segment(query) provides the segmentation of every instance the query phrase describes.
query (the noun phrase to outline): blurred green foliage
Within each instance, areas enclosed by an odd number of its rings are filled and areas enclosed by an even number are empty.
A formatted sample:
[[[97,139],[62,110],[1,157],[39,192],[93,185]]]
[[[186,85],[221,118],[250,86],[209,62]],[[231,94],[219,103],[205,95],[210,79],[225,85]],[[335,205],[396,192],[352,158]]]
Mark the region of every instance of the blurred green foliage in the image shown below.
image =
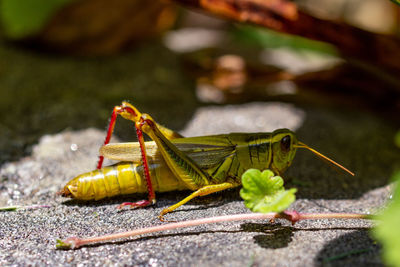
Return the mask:
[[[373,231],[374,236],[383,244],[383,258],[386,264],[390,266],[400,266],[400,199],[400,170],[393,175],[393,180],[396,184],[396,187],[392,196],[392,200],[382,214],[376,217],[380,222],[377,227],[374,228]],[[400,130],[395,137],[395,143],[400,149]]]
[[[394,142],[395,142],[396,146],[400,148],[400,131],[395,135]]]
[[[0,0],[0,17],[4,33],[8,38],[15,39],[25,38],[31,36],[40,31],[47,21],[51,18],[54,13],[66,4],[74,0]]]
[[[377,217],[379,222],[378,226],[373,229],[373,233],[376,238],[382,243],[383,247],[383,258],[386,264],[390,266],[400,266],[400,200],[400,188],[399,184],[400,180],[400,170],[394,176],[396,183],[396,188],[391,202],[382,214]]]
[[[339,54],[334,46],[326,43],[312,40],[298,36],[285,34],[263,28],[251,26],[237,25],[232,32],[232,34],[235,40],[244,44],[253,45],[268,48],[277,48],[286,47],[295,50],[310,50],[316,52],[328,54],[333,55]]]
[[[393,2],[399,5],[400,5],[400,0],[390,0]]]

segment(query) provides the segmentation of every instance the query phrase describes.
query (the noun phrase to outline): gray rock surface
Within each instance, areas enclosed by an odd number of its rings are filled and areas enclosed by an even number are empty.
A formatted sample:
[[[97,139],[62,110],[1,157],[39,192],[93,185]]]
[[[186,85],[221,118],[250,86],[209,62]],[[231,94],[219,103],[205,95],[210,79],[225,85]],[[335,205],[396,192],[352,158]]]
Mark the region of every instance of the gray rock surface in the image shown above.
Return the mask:
[[[70,179],[76,175],[94,169],[97,158],[97,151],[104,138],[104,132],[96,129],[88,129],[79,131],[67,131],[54,135],[43,136],[31,155],[18,161],[4,164],[0,170],[0,206],[15,205],[48,204],[50,208],[9,212],[0,212],[0,265],[27,266],[105,266],[110,265],[125,266],[330,266],[381,265],[379,246],[369,237],[368,229],[374,224],[369,221],[345,220],[320,220],[300,222],[293,226],[287,222],[278,220],[274,223],[258,221],[220,223],[152,234],[64,251],[55,249],[55,239],[72,236],[89,237],[162,224],[157,217],[161,210],[187,196],[189,192],[176,192],[157,194],[158,201],[155,207],[117,212],[116,208],[121,202],[139,199],[143,196],[126,196],[94,202],[81,202],[65,199],[54,194]],[[399,162],[400,154],[392,143],[395,130],[389,123],[369,113],[352,110],[337,110],[298,107],[281,103],[251,103],[246,105],[228,106],[212,106],[199,108],[183,130],[184,135],[199,135],[218,132],[249,131],[268,131],[281,127],[289,127],[296,131],[300,140],[333,158],[355,172],[356,176],[352,177],[329,166],[307,151],[299,151],[292,165],[286,174],[287,188],[298,187],[297,199],[292,208],[300,212],[346,212],[373,213],[383,206],[391,193],[388,183],[395,164]],[[179,221],[213,216],[248,212],[241,201],[237,189],[194,200],[168,215],[167,219]],[[330,259],[343,253],[351,253],[337,259]]]

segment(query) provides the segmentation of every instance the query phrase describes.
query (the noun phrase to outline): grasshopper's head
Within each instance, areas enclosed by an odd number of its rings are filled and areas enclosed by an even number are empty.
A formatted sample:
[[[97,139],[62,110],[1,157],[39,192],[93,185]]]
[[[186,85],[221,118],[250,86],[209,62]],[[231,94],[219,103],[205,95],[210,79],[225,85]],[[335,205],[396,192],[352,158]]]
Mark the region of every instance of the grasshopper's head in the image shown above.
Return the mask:
[[[294,133],[287,129],[278,129],[273,132],[271,140],[272,153],[272,157],[271,168],[280,175],[291,165],[297,149],[297,145],[298,141]]]
[[[271,169],[276,172],[280,175],[290,166],[295,155],[297,148],[304,148],[310,151],[321,158],[340,168],[348,173],[354,177],[354,173],[353,173],[341,165],[324,155],[314,149],[299,141],[297,139],[294,133],[287,129],[278,129],[272,133],[272,138],[271,142],[272,150],[272,156]]]

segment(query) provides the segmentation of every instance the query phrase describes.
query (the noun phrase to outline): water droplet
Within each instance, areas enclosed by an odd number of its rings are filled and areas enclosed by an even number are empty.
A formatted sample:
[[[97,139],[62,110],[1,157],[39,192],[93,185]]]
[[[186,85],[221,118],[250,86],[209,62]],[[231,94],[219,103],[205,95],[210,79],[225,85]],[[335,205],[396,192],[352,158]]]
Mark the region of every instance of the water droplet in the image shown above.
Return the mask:
[[[71,151],[77,151],[78,149],[78,145],[74,143],[73,144],[72,143],[70,147]]]
[[[12,198],[15,199],[19,199],[21,196],[21,192],[16,190],[12,192]]]

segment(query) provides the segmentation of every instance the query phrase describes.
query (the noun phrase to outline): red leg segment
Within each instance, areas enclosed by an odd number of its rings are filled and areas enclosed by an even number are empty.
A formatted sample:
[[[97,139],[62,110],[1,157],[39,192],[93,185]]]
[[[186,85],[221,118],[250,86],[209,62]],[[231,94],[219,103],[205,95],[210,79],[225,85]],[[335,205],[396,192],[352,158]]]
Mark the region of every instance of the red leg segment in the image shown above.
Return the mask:
[[[107,145],[109,142],[111,138],[112,133],[113,133],[116,120],[118,114],[121,108],[118,106],[114,108],[114,109],[111,116],[110,121],[107,132],[107,136],[106,137],[103,145]],[[97,169],[101,169],[104,160],[104,156],[100,155],[99,158],[97,166]]]
[[[143,133],[141,129],[142,123],[138,121],[135,125],[142,156],[142,163],[143,165],[146,182],[149,195],[148,196],[148,200],[144,200],[137,202],[125,202],[121,204],[118,208],[120,209],[126,206],[130,206],[132,208],[138,207],[142,207],[154,204],[156,202],[154,189],[153,189],[150,175],[149,170],[146,152],[145,148],[145,144],[143,136]]]
[[[120,115],[126,119],[130,120],[135,122],[136,131],[138,139],[140,146],[142,157],[142,163],[143,165],[145,178],[149,195],[148,196],[148,200],[143,200],[136,202],[126,202],[121,204],[118,208],[120,209],[126,206],[130,206],[131,208],[140,207],[144,207],[150,205],[155,204],[155,193],[152,185],[147,158],[144,139],[142,129],[143,121],[141,118],[141,114],[132,107],[127,103],[123,102],[122,106],[116,106],[113,110],[108,128],[107,135],[103,145],[107,145],[109,142],[115,126],[117,116]],[[97,167],[99,169],[101,168],[103,163],[104,157],[100,155]]]

